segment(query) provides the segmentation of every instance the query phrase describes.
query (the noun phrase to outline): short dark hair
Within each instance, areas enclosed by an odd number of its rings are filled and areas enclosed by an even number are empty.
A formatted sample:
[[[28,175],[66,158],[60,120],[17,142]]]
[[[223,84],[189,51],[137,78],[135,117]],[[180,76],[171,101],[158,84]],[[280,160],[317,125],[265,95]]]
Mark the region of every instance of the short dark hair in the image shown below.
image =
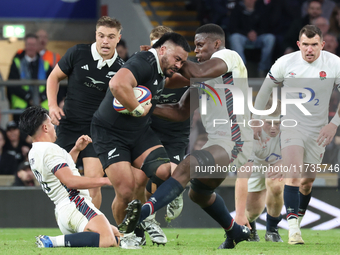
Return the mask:
[[[323,36],[321,31],[317,26],[313,25],[306,25],[300,30],[299,37],[299,41],[301,37],[304,33],[308,38],[313,38],[314,36],[319,35],[321,41],[323,40]]]
[[[30,38],[34,38],[38,40],[38,36],[37,35],[32,33],[29,33],[25,35],[24,39],[25,41]]]
[[[124,39],[120,39],[120,40],[117,44],[117,46],[122,46],[123,48],[127,48],[126,43]]]
[[[188,43],[185,38],[181,35],[177,33],[173,32],[169,33],[165,33],[152,47],[153,48],[158,48],[162,46],[166,41],[170,41],[179,46],[183,48],[185,51],[190,53],[191,51],[190,45]]]
[[[96,26],[96,30],[97,29],[101,26],[103,26],[111,28],[116,28],[118,31],[119,33],[122,29],[122,26],[120,22],[117,19],[106,16],[102,16],[102,17],[98,19]]]
[[[19,123],[19,127],[22,132],[31,136],[34,136],[38,129],[42,124],[48,117],[48,113],[45,109],[40,106],[32,106],[28,108],[20,115]]]
[[[225,40],[225,34],[223,29],[218,25],[211,23],[203,25],[196,30],[195,34],[200,34],[204,33],[213,35],[213,40],[219,39],[224,42]]]

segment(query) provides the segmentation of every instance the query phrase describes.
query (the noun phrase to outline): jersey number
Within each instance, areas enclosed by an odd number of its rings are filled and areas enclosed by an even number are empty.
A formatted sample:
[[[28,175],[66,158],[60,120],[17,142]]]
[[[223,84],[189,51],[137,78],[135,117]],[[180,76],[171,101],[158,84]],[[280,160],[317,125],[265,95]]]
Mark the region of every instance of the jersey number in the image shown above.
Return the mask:
[[[42,177],[40,173],[36,170],[33,170],[33,172],[36,178],[40,184],[42,188],[45,193],[48,193],[51,189],[49,188],[47,183],[42,181]]]

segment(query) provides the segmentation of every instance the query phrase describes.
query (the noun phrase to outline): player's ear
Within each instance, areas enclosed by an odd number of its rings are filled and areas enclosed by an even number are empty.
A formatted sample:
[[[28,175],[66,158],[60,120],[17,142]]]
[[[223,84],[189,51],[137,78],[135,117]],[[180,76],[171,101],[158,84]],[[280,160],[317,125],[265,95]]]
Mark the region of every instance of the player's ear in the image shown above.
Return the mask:
[[[222,40],[217,39],[214,44],[214,49],[219,49],[220,46],[222,42],[220,41]]]

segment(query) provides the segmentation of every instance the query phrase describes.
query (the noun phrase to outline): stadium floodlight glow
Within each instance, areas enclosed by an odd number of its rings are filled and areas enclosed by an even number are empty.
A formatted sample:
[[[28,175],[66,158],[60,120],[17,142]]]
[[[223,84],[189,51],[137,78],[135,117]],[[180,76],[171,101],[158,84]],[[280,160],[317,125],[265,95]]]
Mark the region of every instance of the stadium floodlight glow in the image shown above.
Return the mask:
[[[19,25],[15,24],[17,25],[4,25],[3,28],[3,37],[6,38],[24,38],[25,36],[25,26],[23,25]]]

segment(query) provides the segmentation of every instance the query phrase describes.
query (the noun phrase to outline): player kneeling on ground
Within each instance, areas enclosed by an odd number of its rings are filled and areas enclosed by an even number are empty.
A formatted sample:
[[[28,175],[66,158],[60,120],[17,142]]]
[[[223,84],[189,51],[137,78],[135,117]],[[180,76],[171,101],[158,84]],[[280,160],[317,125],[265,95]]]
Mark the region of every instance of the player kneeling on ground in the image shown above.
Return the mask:
[[[40,183],[43,190],[56,205],[55,210],[56,219],[59,227],[63,235],[53,237],[42,235],[36,237],[36,243],[39,248],[60,247],[105,247],[118,246],[120,241],[120,235],[116,227],[112,226],[104,215],[92,204],[88,189],[111,184],[108,178],[95,178],[81,177],[74,163],[78,156],[79,152],[85,148],[92,141],[90,137],[86,135],[81,136],[77,141],[73,149],[68,153],[63,149],[54,143],[56,139],[56,132],[47,111],[39,106],[34,106],[25,110],[20,117],[20,129],[32,137],[33,141],[32,148],[29,153],[29,161],[33,172],[36,178]]]

